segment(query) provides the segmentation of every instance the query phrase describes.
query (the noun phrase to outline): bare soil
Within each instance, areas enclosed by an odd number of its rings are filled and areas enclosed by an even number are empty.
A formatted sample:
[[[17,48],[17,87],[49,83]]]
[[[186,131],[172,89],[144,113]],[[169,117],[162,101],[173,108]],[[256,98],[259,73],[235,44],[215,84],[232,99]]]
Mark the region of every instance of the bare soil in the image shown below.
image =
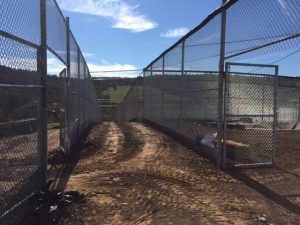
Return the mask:
[[[233,170],[221,171],[207,159],[189,149],[162,133],[141,123],[121,123],[107,122],[93,127],[84,142],[79,156],[67,165],[59,168],[59,179],[54,183],[53,188],[78,191],[85,196],[85,202],[73,204],[67,208],[59,223],[61,225],[132,224],[291,224],[300,224],[300,169],[298,143],[300,144],[299,135],[282,132],[278,134],[278,166],[272,168]],[[282,144],[288,140],[290,145]]]
[[[58,150],[59,146],[59,129],[51,129],[49,130],[48,131],[48,152],[52,152]]]

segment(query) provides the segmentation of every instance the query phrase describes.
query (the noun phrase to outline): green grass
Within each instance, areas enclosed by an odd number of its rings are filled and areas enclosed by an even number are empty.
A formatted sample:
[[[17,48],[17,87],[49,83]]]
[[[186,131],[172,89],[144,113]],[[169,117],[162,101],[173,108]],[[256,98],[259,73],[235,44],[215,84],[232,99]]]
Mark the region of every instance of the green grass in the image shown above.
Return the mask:
[[[127,94],[131,86],[117,86],[114,88],[112,87],[105,90],[103,93],[106,97],[107,95],[109,99],[110,99],[120,103],[121,102],[122,102],[124,98]]]
[[[48,130],[53,129],[58,129],[60,126],[60,124],[58,123],[48,123]]]

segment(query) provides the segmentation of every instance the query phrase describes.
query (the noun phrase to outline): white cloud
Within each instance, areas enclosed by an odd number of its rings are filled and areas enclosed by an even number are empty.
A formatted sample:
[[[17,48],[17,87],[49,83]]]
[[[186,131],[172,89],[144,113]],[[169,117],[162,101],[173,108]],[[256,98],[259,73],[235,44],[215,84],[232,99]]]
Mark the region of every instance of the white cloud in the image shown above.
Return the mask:
[[[84,52],[82,53],[84,57],[92,57],[96,55],[94,53]]]
[[[53,57],[48,57],[47,62],[47,73],[50,75],[59,75],[60,72],[65,68],[64,64],[61,63],[57,58]]]
[[[76,12],[94,15],[104,17],[112,20],[114,29],[115,28],[131,30],[133,32],[139,32],[149,30],[155,28],[157,25],[157,23],[149,19],[146,15],[140,14],[137,10],[139,6],[131,6],[122,0],[59,0],[58,2],[60,6],[63,10]]]
[[[190,30],[184,27],[180,27],[178,28],[172,29],[165,32],[160,35],[163,37],[172,38],[176,38],[181,37],[188,33],[189,31]]]
[[[136,72],[137,71],[123,71],[126,70],[134,70],[138,69],[133,65],[129,64],[124,64],[114,63],[112,64],[106,61],[107,60],[102,60],[102,64],[91,64],[93,63],[88,64],[88,65],[90,72],[94,72],[91,74],[93,77],[135,77],[139,75],[140,71]],[[103,71],[121,71],[119,72],[101,72]],[[97,73],[93,73],[95,72],[97,72]]]

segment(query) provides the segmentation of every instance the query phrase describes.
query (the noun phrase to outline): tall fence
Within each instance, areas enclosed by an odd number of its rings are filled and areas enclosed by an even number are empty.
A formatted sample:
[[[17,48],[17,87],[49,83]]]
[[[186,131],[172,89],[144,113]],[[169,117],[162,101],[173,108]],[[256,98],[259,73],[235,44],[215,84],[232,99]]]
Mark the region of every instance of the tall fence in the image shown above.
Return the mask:
[[[60,88],[60,111],[61,147],[66,155],[71,154],[72,145],[76,142],[83,131],[93,122],[97,120],[97,111],[96,96],[88,67],[77,43],[69,27],[69,22],[64,17],[55,0],[9,0],[0,0],[0,12],[1,16],[0,25],[0,125],[0,195],[1,199],[0,210],[0,224],[18,224],[25,214],[30,208],[32,196],[40,190],[45,185],[47,177],[47,66],[47,50],[55,55],[67,69],[62,71],[58,80]]]
[[[173,131],[191,140],[200,147],[203,152],[214,159],[222,167],[252,166],[269,165],[274,163],[276,129],[295,127],[299,121],[299,78],[284,77],[287,75],[300,75],[297,61],[300,44],[300,2],[295,0],[229,0],[210,15],[198,26],[159,56],[144,69],[144,111],[143,118]],[[129,98],[123,105],[127,108],[135,108],[133,98]],[[128,118],[134,118],[134,110]]]

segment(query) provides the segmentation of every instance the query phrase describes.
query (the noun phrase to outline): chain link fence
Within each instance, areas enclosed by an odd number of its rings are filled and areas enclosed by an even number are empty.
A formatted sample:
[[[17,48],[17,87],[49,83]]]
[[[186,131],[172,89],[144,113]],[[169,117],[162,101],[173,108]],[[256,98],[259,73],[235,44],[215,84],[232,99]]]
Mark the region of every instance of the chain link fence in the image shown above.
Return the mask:
[[[0,207],[0,224],[18,224],[33,205],[32,201],[34,194],[41,190],[46,183],[47,177],[46,173],[47,163],[47,100],[46,96],[47,84],[47,50],[54,54],[65,66],[58,79],[60,92],[60,135],[61,147],[66,155],[72,154],[71,148],[78,140],[82,132],[92,123],[97,121],[97,112],[96,95],[88,68],[80,49],[73,36],[66,21],[55,0],[9,0],[0,0],[0,12],[1,16],[0,25],[0,125],[0,196],[1,200]]]
[[[294,76],[300,75],[297,61],[300,43],[300,5],[299,1],[293,0],[272,1],[266,0],[230,0],[225,2],[222,6],[207,17],[204,21],[158,57],[144,69],[143,85],[144,95],[144,107],[143,119],[162,126],[187,138],[200,147],[201,151],[211,157],[222,167],[241,166],[255,166],[273,164],[275,156],[275,147],[276,129],[294,129],[298,127],[299,119],[299,79]],[[137,107],[135,101],[130,97],[119,107],[119,111]],[[122,120],[136,118],[135,110]],[[225,69],[230,63],[237,64],[227,71]],[[129,92],[128,96],[135,95]]]
[[[127,94],[124,99],[118,106],[115,111],[115,117],[116,121],[122,122],[123,121],[142,120],[143,116],[143,96],[144,98],[143,91],[143,79],[140,77],[135,80]]]

